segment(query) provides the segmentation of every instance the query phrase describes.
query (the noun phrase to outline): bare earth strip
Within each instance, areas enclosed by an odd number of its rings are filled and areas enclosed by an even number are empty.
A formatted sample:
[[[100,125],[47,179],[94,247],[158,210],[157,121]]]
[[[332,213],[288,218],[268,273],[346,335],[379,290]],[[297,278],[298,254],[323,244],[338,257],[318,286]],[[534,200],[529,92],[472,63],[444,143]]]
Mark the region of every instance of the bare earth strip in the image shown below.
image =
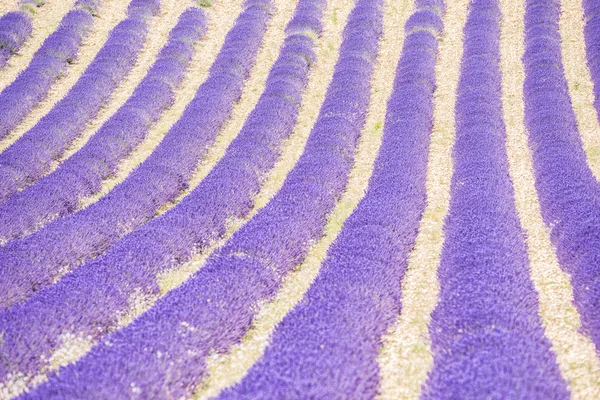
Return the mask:
[[[207,361],[208,376],[197,395],[201,398],[211,397],[242,379],[255,362],[261,357],[269,343],[269,339],[279,323],[301,300],[316,278],[328,249],[340,232],[345,221],[349,217],[365,194],[377,154],[380,147],[387,102],[392,92],[396,66],[399,59],[404,39],[404,23],[412,11],[412,0],[386,0],[384,8],[384,33],[380,41],[379,53],[371,81],[370,104],[365,125],[361,133],[354,165],[351,171],[348,184],[341,199],[328,217],[323,237],[311,246],[304,262],[285,278],[279,291],[275,298],[261,306],[252,326],[239,345],[235,345],[228,354],[211,356]],[[282,185],[284,176],[275,188],[273,184],[268,186],[269,191],[262,192],[256,207],[263,207]],[[344,18],[348,15],[350,8],[346,1],[332,1],[332,8],[343,7]],[[328,29],[335,28],[342,30],[341,24],[331,26],[331,8],[324,18]],[[321,58],[322,62],[330,63],[332,68],[334,61],[330,58]],[[341,42],[338,36],[337,49]]]
[[[509,163],[509,169],[515,192],[515,202],[522,226],[526,233],[531,273],[531,277],[539,297],[539,313],[545,329],[545,334],[551,342],[562,374],[568,382],[573,399],[600,399],[600,365],[592,341],[580,333],[580,317],[573,305],[573,294],[568,275],[561,270],[549,236],[549,231],[544,224],[535,188],[535,180],[524,120],[523,84],[525,75],[521,61],[524,51],[524,5],[510,0],[500,0],[504,18],[501,29],[501,59],[503,94],[503,108],[507,137],[507,151]],[[564,60],[570,59],[569,64],[573,66],[573,55],[562,54]],[[565,0],[565,7],[570,8],[569,2],[581,6],[577,1]],[[595,112],[590,104],[591,111],[595,114],[590,116],[596,122]],[[593,134],[600,135],[596,130]],[[583,34],[579,39],[583,40]]]
[[[226,2],[219,1],[204,9],[208,18],[206,37],[196,45],[195,53],[180,87],[174,93],[175,97],[173,105],[162,113],[161,117],[148,133],[147,137],[136,147],[128,157],[119,164],[119,169],[117,173],[103,182],[101,190],[96,194],[81,200],[79,208],[84,208],[92,204],[110,192],[114,187],[120,183],[151,154],[174,124],[179,120],[187,106],[194,97],[199,87],[207,78],[209,69],[224,42],[227,33],[233,25],[237,16],[241,10],[241,0],[230,0]]]
[[[51,33],[55,31],[64,15],[68,13],[76,0],[50,0],[32,16],[32,32],[30,38],[26,41],[18,52],[9,59],[8,64],[2,71],[0,75],[0,91],[13,81],[21,71],[25,69],[32,59],[34,54],[41,46],[44,41]],[[113,0],[106,0],[106,2],[113,3],[119,1]]]
[[[65,96],[78,80],[107,40],[109,32],[112,28],[126,16],[128,1],[104,0],[101,4],[97,17],[94,17],[92,28],[83,42],[78,55],[72,64],[69,65],[66,73],[63,77],[59,78],[50,90],[47,97],[38,104],[27,116],[10,134],[0,141],[0,152],[2,152],[36,124],[45,115]],[[39,19],[46,19],[46,4],[43,9],[44,13]]]
[[[600,181],[600,125],[594,105],[593,84],[587,62],[584,35],[584,13],[581,0],[561,0],[561,14],[559,22],[559,27],[561,38],[562,61],[571,99],[588,164],[596,179]]]
[[[18,5],[18,1],[16,0],[4,0],[0,2],[0,16],[1,16],[11,11],[17,10]]]
[[[450,193],[450,186],[453,170],[452,150],[455,138],[455,117],[454,113],[455,99],[463,50],[462,41],[462,30],[466,20],[468,0],[448,1],[444,19],[444,33],[439,45],[439,53],[436,69],[437,88],[434,97],[434,124],[431,139],[426,181],[427,203],[420,225],[414,248],[409,257],[409,262],[402,284],[402,311],[397,322],[392,326],[384,339],[384,344],[379,359],[381,378],[380,399],[418,399],[422,386],[433,363],[428,327],[430,316],[438,301],[439,285],[437,275],[444,238],[444,222],[449,209]]]
[[[285,40],[284,29],[288,21],[292,16],[297,0],[275,0],[274,4],[277,11],[272,17],[268,25],[262,45],[257,55],[255,64],[252,68],[251,73],[245,84],[241,98],[234,106],[231,117],[222,128],[206,155],[201,161],[190,179],[188,188],[179,195],[177,199],[159,209],[158,215],[161,215],[177,204],[201,182],[224,155],[228,146],[238,134],[250,113],[255,107],[266,85],[266,80],[271,67],[278,55],[280,47]]]

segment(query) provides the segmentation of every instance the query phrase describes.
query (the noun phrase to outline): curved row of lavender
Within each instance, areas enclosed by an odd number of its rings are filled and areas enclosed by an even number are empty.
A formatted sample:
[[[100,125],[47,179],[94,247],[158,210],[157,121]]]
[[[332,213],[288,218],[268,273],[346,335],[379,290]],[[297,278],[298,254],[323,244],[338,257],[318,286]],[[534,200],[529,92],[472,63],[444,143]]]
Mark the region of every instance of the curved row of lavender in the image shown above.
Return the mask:
[[[33,28],[31,20],[31,12],[29,7],[33,0],[22,0],[18,3],[21,9],[17,11],[8,12],[0,17],[0,71],[7,65],[8,61],[22,46],[30,36]],[[36,8],[43,5],[43,1],[41,4],[32,4]]]
[[[38,8],[40,8],[45,4],[45,0],[20,0],[18,4],[21,10],[9,12],[0,17],[0,71],[7,65],[9,59],[18,51],[31,35],[33,27],[31,19],[33,14],[39,11]],[[87,9],[93,16],[97,9],[97,0],[80,0],[76,5],[78,9]]]
[[[50,284],[60,275],[101,254],[122,237],[155,216],[160,207],[175,199],[185,188],[198,163],[206,153],[226,120],[230,117],[234,104],[240,97],[244,84],[262,41],[270,15],[271,0],[247,0],[243,11],[227,36],[225,42],[210,71],[208,79],[203,83],[177,123],[173,126],[151,155],[119,185],[106,196],[84,210],[55,221],[30,236],[12,242],[0,249],[0,263],[7,273],[0,276],[0,288],[8,290],[0,301],[0,310],[25,299],[37,290]]]
[[[444,7],[440,0],[417,0],[416,9],[405,25],[406,38],[397,68],[393,92],[388,104],[382,143],[366,195],[345,223],[340,234],[330,249],[319,274],[300,304],[286,316],[277,328],[264,355],[239,384],[223,393],[220,399],[291,398],[374,398],[378,391],[379,375],[377,357],[382,337],[400,312],[400,283],[418,231],[419,223],[426,201],[425,185],[430,135],[433,123],[432,97],[435,86],[435,67],[437,55],[437,38],[443,27],[440,17]]]
[[[582,3],[584,10],[584,21],[585,19],[584,32],[587,62],[589,67],[593,84],[593,91],[595,99],[594,103],[599,119],[600,117],[600,1],[596,0],[583,0]]]
[[[5,332],[0,354],[0,382],[5,381],[10,373],[19,372],[30,375],[45,367],[50,356],[62,343],[61,334],[73,331],[77,334],[84,333],[94,340],[117,327],[119,315],[127,312],[130,305],[128,301],[135,292],[137,283],[134,278],[137,271],[111,265],[104,269],[101,262],[89,263],[65,277],[57,283],[41,291],[29,301],[0,314],[0,331]],[[269,129],[291,131],[297,113],[296,104],[277,104],[276,99],[288,95],[299,98],[299,92],[305,83],[309,61],[304,57],[312,55],[310,49],[305,47],[303,41],[291,40],[287,47],[288,54],[280,63],[282,77],[275,71],[269,81],[270,96],[266,96],[248,123],[246,136]],[[271,2],[263,0],[250,0],[231,31],[214,65],[223,65],[225,58],[237,55],[239,60],[251,64],[253,55],[260,44],[269,17],[268,10]],[[223,82],[230,82],[236,71],[223,70],[212,74],[203,90],[199,90],[197,100],[205,103],[197,103],[179,123],[180,134],[188,132],[189,128],[205,120],[198,118],[198,114],[203,113],[206,120],[219,118],[201,107],[218,93],[231,95],[229,105],[239,96],[245,75],[237,77],[240,81],[236,91],[217,85]],[[293,88],[280,87],[287,78],[299,87]],[[103,259],[117,263],[126,261],[107,256]],[[273,117],[283,119],[283,125],[273,125]],[[294,81],[296,74],[300,74],[299,82]],[[154,242],[155,237],[149,237],[150,242]],[[250,47],[250,54],[244,47]],[[273,106],[274,115],[269,112]],[[154,282],[153,274],[149,281]]]
[[[560,7],[558,0],[527,0],[525,23],[526,30],[524,64],[526,74],[524,87],[525,117],[534,164],[537,191],[545,224],[551,229],[551,239],[556,249],[558,258],[562,268],[571,275],[574,302],[580,314],[583,331],[590,335],[600,355],[600,254],[600,194],[598,184],[587,164],[570,99],[561,59],[560,36],[558,30]]]
[[[60,157],[107,101],[111,95],[136,62],[138,54],[144,44],[147,32],[146,20],[159,12],[159,0],[133,0],[128,7],[128,18],[118,24],[110,33],[107,41],[83,74],[65,96],[32,128],[8,148],[0,154],[0,203],[4,202],[12,194],[37,180],[49,169],[52,162]],[[71,34],[63,38],[57,37],[47,42],[50,47],[59,46],[53,52],[68,54],[73,50]],[[40,62],[43,76],[48,67],[62,60],[61,57],[46,56]],[[19,86],[14,87],[15,96],[29,96],[28,88]],[[86,11],[81,10],[72,15],[74,19],[87,18],[92,19],[91,15]]]
[[[506,137],[502,113],[499,42],[501,14],[497,0],[472,0],[464,31],[464,51],[456,97],[456,140],[454,148],[454,174],[452,179],[450,207],[444,226],[445,238],[438,275],[440,290],[437,305],[431,316],[430,331],[434,363],[423,389],[423,399],[490,398],[529,398],[566,399],[570,397],[539,318],[538,297],[530,278],[527,248],[516,210],[505,145]]]
[[[79,50],[93,23],[93,15],[97,10],[99,4],[94,4],[92,9],[81,4],[87,5],[88,1],[84,0],[78,0],[72,10],[64,16],[58,27],[44,42],[36,52],[27,68],[21,72],[15,80],[0,93],[0,138],[4,137],[23,120],[29,111],[47,96],[50,89],[59,77],[65,73],[69,64],[77,57]],[[27,13],[21,10],[17,15],[24,15]],[[1,24],[0,32],[5,29]],[[31,22],[27,20],[30,29]]]
[[[168,42],[159,54],[155,62],[129,99],[98,131],[83,148],[63,163],[58,169],[22,191],[16,193],[0,206],[0,244],[21,237],[47,223],[77,210],[80,200],[96,193],[101,189],[103,181],[118,171],[119,164],[147,135],[151,126],[157,121],[163,111],[174,102],[174,90],[180,85],[193,54],[195,44],[206,33],[206,17],[199,8],[190,8],[182,14],[175,28],[170,33]]]
[[[109,337],[78,363],[70,366],[31,394],[28,398],[100,398],[109,394],[103,389],[112,388],[112,396],[126,396],[133,386],[140,397],[189,396],[206,372],[205,359],[212,351],[223,352],[240,340],[250,326],[259,302],[271,298],[277,291],[284,275],[303,259],[311,241],[320,236],[328,214],[345,186],[352,163],[355,147],[369,103],[370,81],[381,29],[381,0],[359,0],[344,31],[340,55],[327,95],[302,157],[275,198],[244,227],[186,283],[168,294],[149,311],[129,326]],[[154,268],[177,256],[170,251],[180,237],[194,238],[190,231],[185,237],[185,229],[192,230],[194,225],[186,226],[183,218],[194,218],[193,212],[178,213],[179,206],[163,217],[173,229],[170,241],[161,243],[161,249],[147,257],[145,252],[153,238],[138,238],[138,243],[146,245],[142,248],[132,246],[119,252],[122,258],[112,257],[112,264],[98,265],[101,269],[118,268],[136,285],[148,286],[153,277],[142,270]],[[92,279],[88,284],[91,291],[98,283]],[[203,198],[196,191],[188,197]],[[319,2],[313,6],[315,11],[323,3]]]
[[[128,301],[139,289],[150,291],[155,288],[155,277],[160,268],[169,268],[171,263],[161,264],[160,260],[168,259],[170,249],[160,246],[160,239],[153,234],[158,229],[163,229],[162,234],[171,230],[172,236],[177,229],[164,218],[159,218],[130,235],[106,255],[96,262],[89,263],[46,290],[42,291],[3,321],[12,325],[8,320],[16,318],[20,321],[13,328],[14,334],[29,325],[27,338],[18,340],[33,343],[54,342],[48,348],[33,346],[38,349],[33,352],[16,354],[13,360],[32,357],[40,352],[49,354],[60,342],[60,335],[68,328],[98,337],[104,332],[114,329],[119,314],[128,311]],[[190,219],[189,223],[198,226],[204,221],[207,229],[211,228],[214,236],[224,228],[228,217],[242,212],[246,215],[250,210],[250,199],[258,189],[261,177],[244,175],[244,168],[254,168],[264,176],[269,165],[273,165],[278,156],[276,148],[293,129],[300,105],[301,92],[307,81],[310,63],[314,62],[313,39],[295,32],[320,32],[321,0],[304,0],[298,6],[294,17],[287,27],[288,36],[281,54],[268,77],[266,89],[254,110],[222,161],[190,196],[204,198],[208,221]],[[137,264],[122,265],[122,249],[129,245],[131,257],[148,257],[156,264],[144,270]],[[186,240],[180,240],[177,250],[188,255],[193,249]],[[145,239],[150,252],[130,244]],[[230,182],[235,186],[235,197],[223,186],[222,182]],[[253,152],[258,141],[262,141],[262,152]],[[97,295],[90,297],[86,288],[91,285]],[[218,227],[209,227],[209,221],[214,218],[219,223]],[[151,257],[161,250],[165,253],[155,259]],[[140,286],[139,277],[147,274],[145,281]],[[13,370],[22,370],[17,364],[11,363]],[[205,232],[197,227],[197,235]],[[229,207],[224,209],[218,209],[218,205]],[[146,229],[153,224],[155,229]],[[41,312],[32,311],[41,307]],[[131,273],[124,273],[131,267]]]

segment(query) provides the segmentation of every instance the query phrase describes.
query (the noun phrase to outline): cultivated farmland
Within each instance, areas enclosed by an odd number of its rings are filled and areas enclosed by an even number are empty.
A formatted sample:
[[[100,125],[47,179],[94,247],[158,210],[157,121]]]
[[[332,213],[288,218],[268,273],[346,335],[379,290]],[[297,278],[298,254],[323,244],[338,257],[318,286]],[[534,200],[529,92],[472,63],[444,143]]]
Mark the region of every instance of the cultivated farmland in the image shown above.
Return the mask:
[[[146,0],[0,0],[0,399],[600,399],[600,0]]]

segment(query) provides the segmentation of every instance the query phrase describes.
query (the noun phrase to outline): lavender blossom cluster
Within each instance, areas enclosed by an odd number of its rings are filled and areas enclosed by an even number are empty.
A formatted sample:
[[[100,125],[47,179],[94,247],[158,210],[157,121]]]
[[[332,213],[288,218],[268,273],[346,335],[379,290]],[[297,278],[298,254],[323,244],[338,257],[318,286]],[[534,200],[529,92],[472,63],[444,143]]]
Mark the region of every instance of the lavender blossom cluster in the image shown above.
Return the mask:
[[[408,255],[413,247],[426,200],[425,186],[430,136],[433,125],[433,98],[438,40],[443,28],[441,17],[445,5],[439,0],[417,0],[415,10],[405,25],[406,36],[393,85],[394,89],[388,103],[381,148],[365,196],[345,223],[340,234],[330,249],[317,277],[301,303],[292,310],[277,327],[263,356],[251,369],[240,383],[220,395],[219,399],[291,398],[375,398],[378,392],[379,376],[377,358],[383,336],[400,313],[401,281],[407,266]]]
[[[200,159],[204,155],[220,129],[231,114],[234,102],[239,99],[245,81],[262,41],[270,13],[271,0],[246,1],[246,7],[229,33],[221,50],[211,68],[210,75],[198,90],[195,97],[185,110],[183,115],[168,133],[150,156],[119,185],[106,196],[84,210],[54,221],[42,229],[22,239],[9,243],[0,250],[0,263],[7,273],[0,276],[0,287],[8,290],[0,301],[0,310],[24,300],[41,288],[50,285],[60,274],[71,270],[102,253],[123,236],[153,217],[161,206],[173,200],[187,187],[187,183]]]
[[[32,15],[38,11],[37,9],[41,7],[45,4],[45,0],[19,0],[19,6],[20,10],[9,12],[0,17],[0,71],[7,65],[9,59],[18,51],[31,35],[33,27],[32,22]],[[84,5],[90,6],[88,11],[93,14],[97,11],[98,3],[102,0],[81,0],[76,3],[74,9],[80,9]]]
[[[99,191],[104,180],[117,172],[119,164],[147,135],[151,126],[157,121],[163,111],[174,102],[174,90],[180,85],[193,54],[195,43],[206,33],[206,18],[204,12],[195,7],[187,10],[182,14],[176,26],[170,33],[168,42],[159,54],[155,62],[129,99],[98,131],[83,148],[63,163],[58,169],[22,191],[16,193],[0,206],[0,242],[6,242],[18,238],[55,219],[70,213],[77,209],[80,200]]]
[[[11,195],[34,182],[46,173],[54,160],[58,159],[109,99],[111,95],[136,62],[138,54],[144,44],[147,32],[146,18],[158,10],[155,0],[135,0],[130,3],[128,10],[128,18],[120,22],[110,33],[107,41],[80,78],[65,96],[34,126],[0,155],[0,204]],[[47,46],[54,52],[72,59],[73,44],[70,37],[55,36],[48,39],[40,51]],[[60,62],[62,58],[46,54],[39,62],[43,72]],[[28,88],[17,85],[10,92],[4,91],[8,96],[30,96]],[[91,20],[91,16],[87,11],[77,10],[68,21],[84,18]],[[39,73],[46,80],[53,75]],[[37,85],[41,82],[35,80],[27,84]],[[15,99],[9,99],[12,105]]]
[[[537,294],[530,277],[529,262],[525,240],[517,213],[505,146],[506,136],[503,118],[499,43],[501,14],[497,0],[472,0],[464,31],[464,48],[455,110],[456,122],[456,140],[454,148],[454,174],[452,179],[450,207],[444,228],[445,238],[438,275],[440,290],[438,303],[431,316],[430,330],[434,364],[423,390],[423,399],[488,398],[539,398],[568,399],[569,393],[540,320]]]
[[[0,315],[0,326],[10,328],[16,335],[3,342],[7,351],[0,369],[0,382],[5,382],[11,372],[20,371],[28,376],[47,366],[47,360],[61,344],[61,334],[72,329],[78,332],[88,331],[92,338],[96,339],[114,328],[119,314],[127,311],[129,298],[136,282],[127,278],[136,276],[124,272],[115,274],[116,268],[106,270],[95,263],[90,263],[65,277],[55,285],[40,291],[29,301],[6,311]],[[285,92],[296,96],[305,84],[308,71],[308,61],[305,57],[313,54],[301,39],[288,42],[287,55],[280,59],[279,70],[272,73],[269,79],[269,94],[264,96],[260,108],[263,114],[270,116],[271,107],[277,107],[274,114],[284,120],[281,126],[265,124],[257,127],[256,123],[263,120],[258,115],[249,121],[246,136],[262,132],[261,128],[275,128],[291,131],[299,104],[289,104],[287,99],[281,97]],[[236,55],[240,57],[250,57],[249,64],[259,45],[269,17],[270,2],[249,1],[245,10],[230,33],[217,60]],[[219,89],[215,83],[230,82],[234,72],[224,68],[208,78],[217,81],[204,88]],[[194,113],[188,111],[186,125],[178,129],[191,126],[197,120],[198,112],[207,112],[194,108]],[[199,90],[197,98],[207,99],[209,95],[226,92],[225,88],[220,92]],[[45,309],[40,313],[28,311],[39,307]],[[279,84],[287,82],[290,86],[286,89]],[[239,86],[243,84],[244,76],[240,76]],[[81,285],[87,287],[82,291],[76,288]],[[270,117],[267,122],[271,124],[276,120]],[[102,306],[101,302],[108,302],[108,307]],[[244,46],[250,46],[249,53]],[[232,96],[229,100],[234,101],[236,97]],[[85,304],[82,309],[74,310]],[[239,95],[239,89],[233,93]],[[209,119],[215,115],[206,115]],[[247,65],[245,74],[249,73]],[[279,104],[275,101],[282,98]],[[286,118],[285,113],[292,115]],[[29,329],[23,330],[28,325]]]
[[[30,15],[27,11],[22,10],[9,12],[0,17],[0,71],[7,65],[8,61],[21,47],[30,36],[32,31],[32,24]]]
[[[205,372],[205,359],[213,351],[222,352],[238,341],[250,326],[259,302],[271,298],[279,288],[283,276],[302,260],[311,242],[320,236],[328,214],[344,187],[352,164],[355,146],[363,124],[369,99],[370,79],[377,51],[382,19],[381,2],[377,0],[360,0],[351,14],[343,35],[344,39],[336,68],[317,122],[313,128],[304,153],[282,188],[269,205],[235,235],[204,267],[182,286],[169,293],[152,308],[129,326],[109,337],[78,363],[64,369],[60,375],[32,393],[30,398],[45,398],[56,396],[69,398],[93,396],[104,387],[118,388],[124,394],[132,381],[141,395],[151,397],[188,395]],[[179,225],[169,241],[153,240],[162,244],[161,250],[146,256],[141,248],[122,249],[120,260],[103,266],[99,260],[97,268],[107,271],[110,267],[123,271],[132,287],[148,284],[149,277],[142,271],[153,263],[166,265],[175,256],[169,248],[178,247],[178,240],[194,237],[184,231],[194,226]],[[103,280],[106,272],[101,272],[102,277],[88,283],[93,286]],[[121,293],[122,288],[114,287],[113,293]],[[315,13],[320,6],[318,2],[313,7]],[[170,213],[177,215],[179,206]]]
[[[21,122],[30,110],[46,97],[50,89],[59,77],[65,73],[69,64],[76,58],[83,40],[88,34],[93,21],[92,12],[79,6],[83,0],[79,0],[70,12],[65,15],[56,30],[48,37],[37,51],[27,68],[21,72],[15,80],[0,93],[0,139],[4,137]],[[29,15],[24,11],[6,14],[0,21],[0,43],[4,43],[5,34],[11,37],[4,48],[14,51],[29,35],[31,31],[31,23]],[[6,27],[3,22],[7,23]]]
[[[585,22],[584,29],[585,46],[586,50],[587,63],[589,67],[593,83],[594,105],[600,119],[600,2],[597,0],[583,0],[582,3],[584,10],[584,18]]]
[[[525,116],[533,158],[537,191],[544,220],[551,231],[551,238],[562,268],[571,275],[574,301],[580,315],[583,332],[590,336],[600,354],[600,239],[600,187],[587,164],[570,99],[561,59],[560,37],[558,29],[560,6],[558,0],[528,0],[525,21],[526,30],[524,63],[526,75],[524,84]],[[586,1],[585,5],[590,22],[594,21],[595,9],[589,6],[595,2]],[[587,27],[586,35],[589,40],[590,30],[593,25]],[[596,75],[595,68],[592,64],[592,76]]]

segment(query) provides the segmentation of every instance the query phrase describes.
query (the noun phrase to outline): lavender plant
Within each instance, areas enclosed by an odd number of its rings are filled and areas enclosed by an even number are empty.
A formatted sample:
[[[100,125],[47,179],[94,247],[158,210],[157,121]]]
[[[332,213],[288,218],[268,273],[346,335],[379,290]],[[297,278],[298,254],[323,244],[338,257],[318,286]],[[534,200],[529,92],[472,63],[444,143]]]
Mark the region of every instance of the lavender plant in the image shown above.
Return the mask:
[[[149,13],[156,11],[155,1],[132,1],[128,10],[129,17],[118,24],[110,33],[107,41],[80,78],[65,96],[32,128],[0,154],[0,204],[11,195],[34,182],[47,172],[53,161],[59,158],[109,99],[111,95],[133,66],[146,38],[147,28],[145,20],[141,17],[140,4],[146,4]],[[49,38],[52,53],[37,61],[43,70],[50,69],[57,72],[62,59],[54,53],[70,56],[75,48],[69,37]],[[78,20],[85,17],[91,20],[91,15],[83,10],[78,10],[71,18]],[[15,96],[30,96],[25,87],[14,86]],[[43,73],[48,88],[50,75]],[[28,79],[23,83],[39,84],[40,82],[33,83]]]
[[[21,72],[15,80],[0,93],[0,139],[4,137],[21,122],[28,112],[47,96],[50,89],[59,77],[65,73],[69,64],[76,58],[83,40],[88,34],[93,21],[92,15],[97,9],[97,4],[88,4],[82,0],[78,0],[71,11],[65,15],[58,27],[44,42],[36,52],[28,67]],[[30,18],[25,11],[21,11],[7,14],[0,19],[0,60],[7,59],[1,55],[6,51],[15,52],[30,34],[32,28]],[[0,69],[4,62],[0,61]]]
[[[433,98],[438,38],[443,28],[440,16],[433,8],[444,9],[443,2],[435,0],[418,0],[414,12],[405,24],[406,35],[400,60],[397,66],[393,92],[388,102],[382,143],[366,195],[345,223],[338,237],[331,247],[316,279],[300,303],[290,311],[276,329],[264,354],[240,383],[220,395],[220,399],[262,398],[266,397],[281,398],[373,398],[378,394],[379,372],[377,358],[383,336],[401,311],[401,281],[407,266],[408,255],[413,247],[426,201],[425,187],[429,142],[433,124]]]
[[[43,397],[51,393],[61,393],[67,396],[85,396],[100,389],[108,383],[122,392],[128,389],[119,382],[133,382],[144,396],[189,395],[195,384],[205,373],[205,358],[213,351],[224,351],[232,344],[238,341],[250,326],[258,302],[272,297],[276,292],[284,275],[303,259],[311,240],[320,235],[327,216],[345,185],[352,163],[355,145],[364,121],[369,98],[370,79],[381,30],[381,2],[376,0],[360,0],[351,15],[345,30],[339,59],[326,98],[303,155],[276,197],[246,225],[184,285],[168,294],[154,307],[130,325],[107,339],[112,345],[101,344],[79,363],[66,370],[56,379],[32,395]],[[152,285],[152,269],[169,265],[169,261],[179,256],[173,250],[194,244],[194,237],[202,238],[202,232],[194,232],[194,213],[189,210],[195,200],[203,197],[198,193],[191,193],[184,208],[177,207],[151,224],[155,226],[152,235],[162,233],[161,237],[154,236],[154,243],[160,246],[151,254],[144,254],[148,248],[148,236],[134,234],[127,247],[117,245],[107,256],[107,261],[98,260],[95,269],[115,269],[116,263],[129,272],[129,286],[136,287]],[[98,386],[90,386],[91,370],[107,372],[95,377]],[[254,173],[253,167],[239,171],[250,176]],[[80,376],[80,383],[74,383],[73,374]],[[170,240],[166,235],[167,228],[172,230]],[[184,216],[191,220],[189,225],[183,220]],[[111,364],[111,371],[102,367]],[[185,311],[179,307],[186,302]],[[198,213],[203,204],[197,204]]]
[[[444,228],[445,238],[438,274],[440,285],[439,301],[431,316],[430,331],[434,364],[423,390],[423,399],[442,399],[484,397],[491,398],[541,398],[568,399],[570,395],[540,320],[537,293],[531,280],[525,240],[515,206],[514,194],[508,171],[505,126],[502,118],[501,79],[499,46],[501,14],[497,0],[472,0],[464,31],[464,47],[455,113],[456,119],[456,141],[454,149],[454,175],[452,179],[450,207]]]
[[[523,60],[526,74],[524,86],[525,116],[535,171],[536,187],[544,220],[551,231],[550,235],[562,268],[571,275],[574,302],[581,317],[582,330],[591,337],[600,355],[600,279],[600,195],[599,186],[587,164],[570,99],[561,59],[560,38],[558,31],[560,4],[554,0],[528,0],[525,19],[525,54]],[[590,21],[586,34],[589,39],[595,19],[591,1],[585,1],[585,5]],[[595,66],[591,64],[592,76],[596,75]]]
[[[0,206],[0,241],[5,242],[20,237],[42,225],[76,210],[81,199],[98,192],[104,180],[117,172],[119,162],[129,155],[134,148],[145,138],[150,128],[158,119],[163,111],[173,103],[174,91],[180,84],[193,54],[195,44],[206,32],[206,19],[204,14],[199,8],[190,8],[182,14],[176,27],[171,31],[168,42],[159,54],[155,62],[129,99],[98,131],[83,148],[63,163],[58,169],[22,191],[16,193]]]
[[[231,114],[234,102],[240,97],[243,86],[262,40],[270,14],[269,9],[259,5],[254,0],[239,17],[234,27],[229,33],[206,81],[202,84],[181,118],[166,135],[151,155],[119,185],[106,196],[86,209],[55,221],[33,234],[20,240],[12,242],[0,250],[0,264],[10,273],[0,277],[0,287],[9,286],[10,290],[0,301],[0,309],[24,300],[36,290],[52,283],[61,272],[69,271],[106,250],[120,238],[153,217],[161,206],[175,199],[187,186],[187,182],[199,161]],[[271,0],[264,0],[264,5],[269,6]]]

